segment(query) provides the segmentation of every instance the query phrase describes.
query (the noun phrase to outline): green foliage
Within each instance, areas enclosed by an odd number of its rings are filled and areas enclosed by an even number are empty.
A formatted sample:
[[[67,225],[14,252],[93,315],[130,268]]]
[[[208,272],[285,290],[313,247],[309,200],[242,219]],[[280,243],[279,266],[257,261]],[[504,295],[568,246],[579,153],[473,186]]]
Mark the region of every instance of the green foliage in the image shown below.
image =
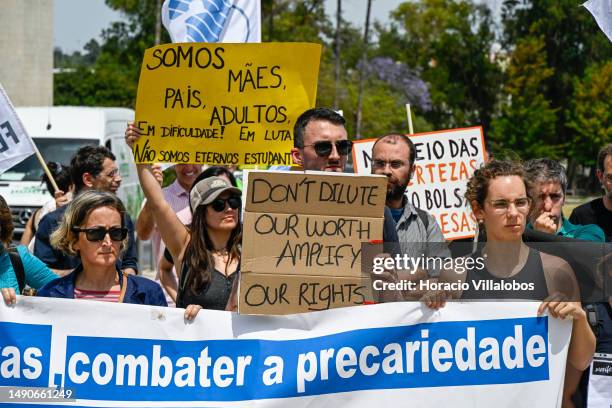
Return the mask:
[[[489,53],[494,42],[493,22],[488,8],[465,0],[423,0],[418,2],[403,2],[392,14],[392,22],[389,28],[378,25],[379,41],[378,55],[388,55],[422,72],[423,79],[429,84],[433,110],[424,116],[438,128],[448,128],[482,124],[486,130],[491,122],[499,88],[500,69],[490,57]]]
[[[595,64],[587,68],[584,78],[576,79],[574,85],[575,93],[570,106],[570,110],[566,115],[569,119],[568,126],[573,132],[570,154],[581,163],[588,165],[595,165],[596,157],[599,148],[612,140],[612,61],[602,64]]]
[[[563,146],[558,144],[555,133],[556,115],[548,100],[544,96],[546,80],[554,75],[553,69],[547,67],[544,53],[542,51],[544,47],[544,39],[528,37],[517,44],[506,73],[506,81],[502,92],[505,98],[501,105],[501,116],[493,121],[493,146],[497,151],[500,147],[513,150],[524,159],[539,157],[559,158],[562,151]]]
[[[580,0],[505,0],[503,7],[502,19],[504,30],[503,41],[506,49],[510,50],[523,39],[534,38],[542,38],[544,42],[543,52],[547,66],[554,70],[554,74],[545,79],[544,87],[545,91],[544,97],[549,101],[550,106],[556,110],[556,125],[555,132],[557,145],[568,144],[573,141],[572,131],[569,126],[569,119],[566,115],[570,112],[574,97],[574,85],[584,76],[587,66],[600,61],[606,61],[612,59],[612,48],[608,40],[598,27],[590,13],[580,5],[584,2]]]

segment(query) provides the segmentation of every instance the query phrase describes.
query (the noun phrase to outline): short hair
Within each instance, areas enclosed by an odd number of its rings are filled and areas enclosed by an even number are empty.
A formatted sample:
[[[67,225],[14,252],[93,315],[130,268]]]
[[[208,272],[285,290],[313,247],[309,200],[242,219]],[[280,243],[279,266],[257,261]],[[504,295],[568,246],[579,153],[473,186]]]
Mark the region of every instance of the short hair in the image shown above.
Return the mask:
[[[47,166],[58,188],[65,193],[69,190],[72,184],[72,180],[70,171],[70,167],[54,162],[48,162]],[[46,172],[42,175],[42,181],[46,184],[47,190],[54,197],[54,188]]]
[[[115,161],[116,159],[113,153],[105,146],[82,146],[71,159],[71,177],[75,187],[75,191],[78,192],[85,187],[82,177],[83,174],[88,173],[95,177],[102,173],[104,160],[108,158]]]
[[[4,198],[0,194],[0,241],[3,243],[10,243],[13,233],[14,227],[11,213],[8,205]]]
[[[597,163],[597,169],[603,172],[604,170],[604,166],[605,160],[608,156],[612,156],[612,143],[610,143],[606,145],[598,152]]]
[[[482,209],[488,193],[488,189],[491,181],[497,177],[510,176],[517,176],[521,178],[525,186],[527,197],[531,198],[531,194],[528,181],[523,167],[520,163],[507,160],[491,160],[476,170],[468,181],[465,197],[470,203],[476,202]]]
[[[533,186],[537,183],[552,182],[560,184],[564,195],[566,191],[568,183],[567,175],[564,167],[556,161],[546,158],[541,158],[537,159],[533,159],[526,162],[524,166],[525,168],[526,175],[531,185]]]
[[[110,207],[115,209],[119,213],[121,220],[121,226],[125,228],[126,209],[122,202],[115,194],[99,190],[85,190],[79,194],[69,203],[65,213],[58,227],[50,236],[50,242],[53,247],[71,256],[79,256],[72,246],[78,241],[78,232],[74,232],[71,228],[82,226],[86,221],[90,213],[94,210],[101,207]],[[129,236],[122,241],[121,248],[123,249],[127,247]]]
[[[379,142],[384,143],[397,144],[398,140],[404,142],[409,148],[409,156],[408,158],[410,167],[414,164],[416,157],[416,152],[414,142],[408,136],[398,133],[391,133],[380,137],[376,140],[372,147],[372,153],[375,147]]]
[[[343,116],[328,108],[313,108],[302,113],[298,118],[294,126],[294,148],[304,148],[304,135],[306,126],[313,120],[318,120],[327,121],[335,125],[342,126],[344,127],[346,122]]]

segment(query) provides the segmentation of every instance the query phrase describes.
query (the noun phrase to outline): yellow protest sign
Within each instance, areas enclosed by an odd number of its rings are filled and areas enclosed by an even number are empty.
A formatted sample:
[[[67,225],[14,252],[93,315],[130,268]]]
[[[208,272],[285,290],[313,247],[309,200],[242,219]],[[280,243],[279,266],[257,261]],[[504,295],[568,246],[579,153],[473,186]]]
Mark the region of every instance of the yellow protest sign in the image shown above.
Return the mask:
[[[170,162],[179,163],[260,165],[291,164],[290,150],[293,146],[293,127],[296,119],[303,111],[314,106],[321,50],[321,45],[305,43],[246,43],[242,44],[212,43],[184,43],[158,46],[146,50],[141,69],[136,106],[136,123],[143,131],[143,136],[134,148],[136,163]]]

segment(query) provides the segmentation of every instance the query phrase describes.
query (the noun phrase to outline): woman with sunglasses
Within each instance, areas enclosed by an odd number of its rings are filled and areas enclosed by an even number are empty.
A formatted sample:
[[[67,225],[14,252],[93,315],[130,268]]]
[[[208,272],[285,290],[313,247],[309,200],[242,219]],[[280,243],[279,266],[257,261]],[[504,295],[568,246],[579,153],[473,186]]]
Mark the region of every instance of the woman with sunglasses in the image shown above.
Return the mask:
[[[582,309],[578,284],[572,268],[563,259],[531,249],[522,240],[531,206],[530,191],[523,167],[517,163],[493,160],[474,172],[468,183],[465,197],[470,202],[480,229],[486,231],[486,243],[471,256],[475,261],[481,259],[483,267],[475,266],[462,273],[446,270],[440,275],[440,283],[467,283],[467,289],[443,293],[432,293],[424,299],[428,306],[436,309],[443,306],[445,297],[460,298],[464,300],[484,300],[509,299],[541,301],[538,310],[539,315],[547,310],[553,318],[573,318],[573,325],[567,360],[569,364],[566,373],[566,389],[568,385],[567,377],[572,368],[582,371],[588,367],[595,351],[595,337],[588,323],[586,312]],[[517,282],[519,289],[483,289],[475,283],[486,281],[501,283]],[[564,406],[570,406],[568,393],[564,392]]]
[[[163,198],[161,188],[151,172],[150,165],[137,164],[137,170],[141,186],[153,213],[160,234],[180,273],[179,290],[177,296],[177,307],[185,307],[185,318],[192,320],[202,308],[225,310],[239,267],[240,256],[241,226],[239,217],[241,205],[241,191],[223,177],[214,176],[199,181],[192,187],[189,198],[193,216],[190,228],[186,228]],[[126,131],[126,142],[131,149],[140,136],[140,130],[130,123]]]
[[[124,224],[126,211],[121,201],[112,193],[93,190],[88,190],[81,193],[73,199],[56,231],[51,235],[50,240],[53,247],[66,253],[80,258],[80,265],[69,274],[49,283],[39,290],[37,296],[50,297],[84,299],[111,302],[167,306],[164,294],[158,284],[146,278],[125,274],[116,267],[116,261],[127,244],[127,229]]]

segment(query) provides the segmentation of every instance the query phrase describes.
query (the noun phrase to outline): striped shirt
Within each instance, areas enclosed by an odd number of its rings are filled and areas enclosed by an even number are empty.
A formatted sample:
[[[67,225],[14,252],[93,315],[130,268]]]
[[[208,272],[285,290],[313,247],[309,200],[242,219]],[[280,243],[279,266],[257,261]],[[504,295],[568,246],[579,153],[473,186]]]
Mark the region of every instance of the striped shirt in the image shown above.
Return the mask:
[[[108,291],[96,291],[79,289],[75,287],[74,292],[75,299],[79,299],[99,301],[105,302],[118,303],[121,292],[121,289],[119,285],[115,285]]]

